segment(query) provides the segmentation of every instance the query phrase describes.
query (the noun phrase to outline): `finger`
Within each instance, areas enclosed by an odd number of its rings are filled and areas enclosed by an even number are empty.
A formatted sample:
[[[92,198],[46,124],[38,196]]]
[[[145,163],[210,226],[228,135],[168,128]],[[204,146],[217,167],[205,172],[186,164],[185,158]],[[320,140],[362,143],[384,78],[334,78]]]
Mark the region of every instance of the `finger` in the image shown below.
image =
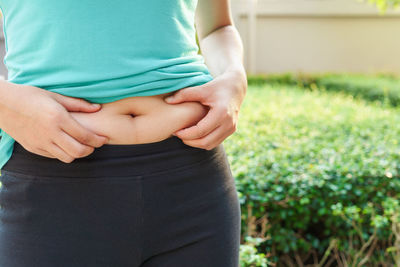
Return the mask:
[[[82,144],[87,145],[93,147],[100,147],[103,145],[108,142],[108,138],[103,136],[98,135],[89,130],[84,127],[79,123],[70,115],[69,114],[69,119],[67,119],[65,123],[62,124],[61,129],[66,133],[75,139]]]
[[[65,163],[71,163],[75,158],[72,157],[68,154],[61,148],[56,144],[54,143],[52,143],[49,148],[49,152],[56,157],[56,158]]]
[[[202,102],[204,99],[205,95],[205,91],[203,87],[201,86],[195,86],[193,87],[188,87],[180,90],[170,96],[165,98],[165,101],[169,104],[176,104],[181,103],[187,101],[195,101]]]
[[[92,153],[94,150],[94,148],[80,143],[72,137],[66,133],[65,132],[61,132],[61,134],[57,136],[57,140],[54,140],[56,144],[72,157],[77,158],[85,157]]]
[[[193,140],[182,140],[182,142],[190,146],[195,147],[201,148],[203,149],[210,150],[214,148],[224,141],[229,134],[228,135],[225,129],[224,131],[224,127],[221,126],[216,128],[216,129],[206,136],[202,138]]]
[[[35,152],[35,153],[45,157],[52,158],[57,158],[48,152],[42,149],[38,148]]]
[[[198,139],[201,138],[210,133],[214,130],[221,125],[222,120],[223,116],[223,113],[214,108],[215,109],[211,108],[210,110],[204,118],[199,121],[196,125],[180,130],[175,133],[175,135],[181,139],[190,140]]]
[[[62,106],[63,105],[66,110],[72,112],[93,112],[97,111],[101,108],[101,104],[91,103],[83,99],[66,96],[59,94],[55,94],[54,97],[58,103],[59,102]]]
[[[45,157],[52,158],[56,158],[48,152],[44,150],[39,148],[33,149],[28,149],[23,146],[25,150],[26,150],[32,153]]]

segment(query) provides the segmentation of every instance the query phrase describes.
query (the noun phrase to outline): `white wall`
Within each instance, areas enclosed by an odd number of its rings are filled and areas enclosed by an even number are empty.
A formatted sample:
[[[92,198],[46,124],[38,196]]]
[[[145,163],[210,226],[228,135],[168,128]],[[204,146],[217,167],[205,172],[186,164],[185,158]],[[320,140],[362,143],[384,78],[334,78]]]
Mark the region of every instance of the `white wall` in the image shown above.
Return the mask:
[[[256,15],[255,43],[252,45],[249,24],[250,0],[232,0],[231,4],[235,23],[242,37],[245,48],[245,64],[249,73],[262,73],[292,71],[337,71],[360,72],[387,71],[400,73],[400,11],[391,11],[381,17],[375,7],[352,0],[258,0]]]

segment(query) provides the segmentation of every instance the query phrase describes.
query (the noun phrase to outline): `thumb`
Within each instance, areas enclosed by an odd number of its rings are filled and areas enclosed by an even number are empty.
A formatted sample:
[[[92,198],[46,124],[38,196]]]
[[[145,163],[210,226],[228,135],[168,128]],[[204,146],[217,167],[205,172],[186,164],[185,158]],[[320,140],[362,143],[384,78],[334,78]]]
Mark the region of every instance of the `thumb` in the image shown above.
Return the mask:
[[[58,94],[56,97],[56,101],[63,105],[66,110],[72,112],[93,112],[98,111],[101,106],[101,105],[93,103],[91,103],[83,99],[66,96]]]
[[[187,87],[183,89],[181,89],[177,92],[170,96],[166,98],[165,99],[166,102],[170,104],[177,104],[182,102],[191,101],[197,101],[201,102],[204,98],[204,91],[202,87],[200,86],[195,86],[193,87]]]

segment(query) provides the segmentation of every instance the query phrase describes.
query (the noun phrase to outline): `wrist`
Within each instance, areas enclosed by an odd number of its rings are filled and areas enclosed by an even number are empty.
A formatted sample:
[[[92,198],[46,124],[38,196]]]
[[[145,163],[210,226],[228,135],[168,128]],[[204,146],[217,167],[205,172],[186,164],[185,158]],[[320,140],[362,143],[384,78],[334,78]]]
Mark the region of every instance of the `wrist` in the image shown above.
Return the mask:
[[[246,75],[246,71],[243,65],[244,64],[238,63],[234,63],[236,64],[232,64],[228,66],[224,72],[225,73],[234,73],[242,75],[244,75],[242,74]]]
[[[12,88],[9,87],[13,86],[8,82],[4,80],[0,80],[0,114],[2,114],[2,112],[5,107],[9,102],[8,96]]]
[[[25,98],[24,92],[21,92],[21,85],[9,82],[5,80],[0,80],[0,128],[1,126],[1,122],[8,116],[7,113],[11,110],[15,109],[18,105],[21,105],[21,101]]]
[[[224,74],[229,73],[231,75],[235,75],[239,78],[246,80],[246,84],[247,82],[247,76],[246,71],[243,65],[244,64],[231,64],[224,72]]]
[[[225,70],[224,75],[227,75],[231,81],[233,79],[237,85],[241,87],[245,92],[248,84],[246,71],[243,65],[241,64],[234,64],[230,66]]]

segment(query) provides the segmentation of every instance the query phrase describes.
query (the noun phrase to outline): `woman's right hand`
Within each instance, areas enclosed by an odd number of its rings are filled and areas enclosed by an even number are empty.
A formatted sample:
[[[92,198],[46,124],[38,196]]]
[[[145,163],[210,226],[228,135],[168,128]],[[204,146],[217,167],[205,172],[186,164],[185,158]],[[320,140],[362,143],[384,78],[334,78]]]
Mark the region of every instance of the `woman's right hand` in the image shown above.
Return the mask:
[[[0,128],[2,129],[19,143],[27,150],[31,152],[45,157],[56,158],[66,163],[71,163],[74,159],[87,156],[93,152],[95,148],[100,147],[108,142],[108,138],[104,136],[100,136],[79,124],[69,113],[69,111],[82,112],[95,112],[100,110],[101,106],[92,104],[82,99],[66,96],[28,85],[22,85],[1,81],[0,84]]]

